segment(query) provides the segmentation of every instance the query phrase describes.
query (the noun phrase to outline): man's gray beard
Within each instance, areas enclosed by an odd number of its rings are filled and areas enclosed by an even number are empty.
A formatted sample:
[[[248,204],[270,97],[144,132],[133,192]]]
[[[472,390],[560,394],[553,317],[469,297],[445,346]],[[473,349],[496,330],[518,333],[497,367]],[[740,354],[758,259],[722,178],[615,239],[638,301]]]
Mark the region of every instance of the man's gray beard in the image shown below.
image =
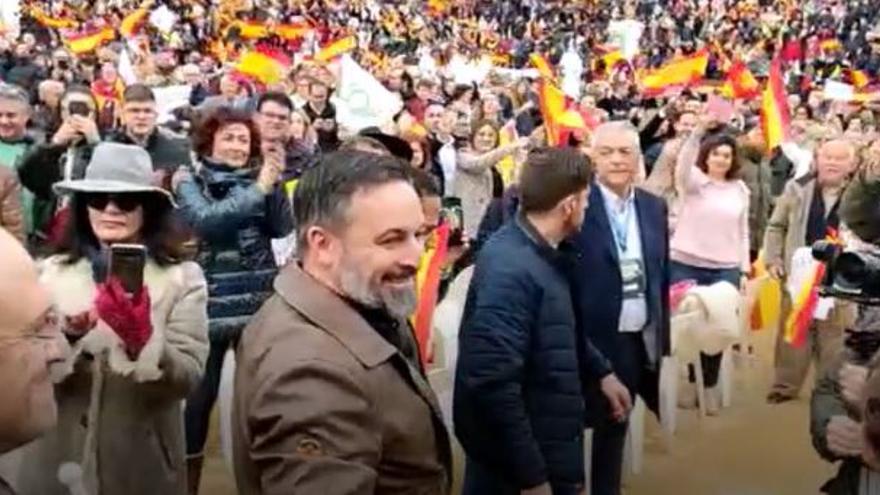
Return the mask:
[[[370,286],[370,282],[353,266],[344,261],[340,268],[340,289],[348,297],[359,303],[372,308],[383,308],[392,316],[398,318],[409,318],[417,307],[417,300],[414,282],[404,289],[387,287],[374,288]]]

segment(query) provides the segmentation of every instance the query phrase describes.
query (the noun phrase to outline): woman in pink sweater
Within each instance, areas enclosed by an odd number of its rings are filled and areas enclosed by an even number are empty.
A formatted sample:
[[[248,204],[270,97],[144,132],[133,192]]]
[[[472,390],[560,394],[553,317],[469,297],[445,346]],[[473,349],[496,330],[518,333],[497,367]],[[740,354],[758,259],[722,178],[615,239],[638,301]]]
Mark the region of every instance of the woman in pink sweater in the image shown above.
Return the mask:
[[[676,168],[676,185],[680,199],[678,217],[670,244],[671,270],[671,281],[693,280],[699,285],[711,285],[723,280],[740,288],[750,267],[748,225],[749,191],[745,183],[738,178],[739,166],[735,138],[725,134],[706,135],[704,126],[690,136],[681,149]],[[706,392],[706,409],[711,414],[718,414],[720,395],[717,384],[722,354],[710,355],[702,354],[701,358]],[[682,406],[693,406],[696,401],[696,390],[692,387],[682,397]],[[691,383],[695,379],[691,370]]]

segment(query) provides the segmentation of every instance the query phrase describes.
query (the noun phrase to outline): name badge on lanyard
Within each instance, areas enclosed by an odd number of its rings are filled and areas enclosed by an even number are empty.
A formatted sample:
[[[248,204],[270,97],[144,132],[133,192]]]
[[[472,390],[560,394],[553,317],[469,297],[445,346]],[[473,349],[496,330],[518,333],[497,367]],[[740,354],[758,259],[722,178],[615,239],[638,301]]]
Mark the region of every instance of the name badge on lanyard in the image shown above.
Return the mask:
[[[646,280],[642,261],[639,259],[620,259],[620,265],[622,284],[623,299],[639,298],[642,297],[645,291]]]

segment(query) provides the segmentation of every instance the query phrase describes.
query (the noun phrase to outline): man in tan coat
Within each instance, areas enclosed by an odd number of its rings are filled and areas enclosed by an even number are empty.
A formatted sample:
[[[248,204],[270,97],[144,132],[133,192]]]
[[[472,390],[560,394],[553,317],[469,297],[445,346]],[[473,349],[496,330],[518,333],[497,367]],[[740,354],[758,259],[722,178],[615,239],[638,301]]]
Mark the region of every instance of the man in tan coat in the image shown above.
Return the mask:
[[[851,143],[843,140],[831,140],[817,149],[815,172],[788,182],[782,195],[778,198],[766,231],[764,241],[765,261],[771,276],[784,281],[790,273],[792,257],[797,249],[809,246],[814,242],[825,238],[829,228],[836,230],[839,226],[837,211],[839,200],[848,178],[855,168],[856,152]],[[854,309],[849,305],[838,302],[826,319],[813,321],[808,331],[807,343],[800,347],[795,347],[783,341],[783,328],[792,304],[788,291],[783,288],[782,307],[775,359],[775,380],[767,397],[769,403],[779,403],[797,398],[813,357],[817,362],[817,376],[823,376],[828,366],[841,349],[844,329],[854,319]]]
[[[450,445],[437,402],[420,368],[416,346],[406,319],[415,307],[414,279],[423,243],[417,235],[424,221],[419,199],[407,174],[395,158],[354,151],[324,155],[321,165],[305,173],[293,197],[299,261],[288,266],[275,280],[274,293],[244,331],[238,348],[233,417],[235,475],[240,493],[249,495],[276,494],[414,494],[435,495],[448,494],[451,464]]]

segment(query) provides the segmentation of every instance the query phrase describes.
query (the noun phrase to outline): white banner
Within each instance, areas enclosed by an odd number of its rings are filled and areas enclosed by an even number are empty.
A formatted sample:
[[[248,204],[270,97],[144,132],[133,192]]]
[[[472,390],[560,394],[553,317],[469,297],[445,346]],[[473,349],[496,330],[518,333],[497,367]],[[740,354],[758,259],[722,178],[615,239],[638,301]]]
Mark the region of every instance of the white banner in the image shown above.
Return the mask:
[[[180,107],[188,105],[191,92],[191,87],[188,85],[179,85],[177,86],[159,87],[153,89],[157,104],[158,122],[163,123],[173,120],[172,111]]]
[[[2,24],[2,30],[6,31],[7,35],[11,35],[13,39],[18,37],[20,29],[19,25],[20,17],[20,0],[0,0],[0,24]]]
[[[360,66],[349,55],[345,55],[341,58],[340,67],[340,80],[336,95],[332,100],[337,109],[337,120],[341,126],[352,132],[357,132],[366,127],[376,126],[380,127],[391,120],[402,109],[403,104],[399,96],[385,88],[375,77]]]

